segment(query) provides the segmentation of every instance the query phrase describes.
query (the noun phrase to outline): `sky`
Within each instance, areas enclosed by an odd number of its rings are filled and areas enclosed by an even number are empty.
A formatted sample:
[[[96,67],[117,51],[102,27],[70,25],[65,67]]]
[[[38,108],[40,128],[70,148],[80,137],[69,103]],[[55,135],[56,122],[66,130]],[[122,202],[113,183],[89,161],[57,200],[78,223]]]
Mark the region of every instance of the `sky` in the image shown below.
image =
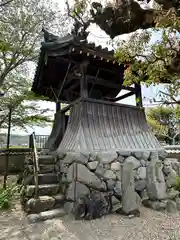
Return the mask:
[[[109,47],[109,45],[107,44],[110,39],[108,35],[104,32],[97,26],[95,25],[91,25],[89,29],[90,33],[88,39],[90,42],[94,42],[97,45],[101,45],[104,47]],[[31,134],[34,130],[37,135],[49,135],[51,132],[52,126],[48,126],[50,127],[35,127],[34,129],[30,128],[27,128],[27,132],[13,130],[12,133],[17,134],[17,133],[22,135],[27,134]],[[160,89],[163,89],[163,86],[159,87],[149,86],[151,87],[147,88],[144,86],[142,86],[142,94],[144,98],[144,96],[147,98],[152,98],[156,96]],[[49,102],[41,102],[40,105],[43,108],[48,108],[52,110],[52,118],[53,118],[55,111],[55,103]],[[60,8],[63,12],[66,6],[65,3],[65,0],[50,0],[57,4],[59,8]],[[135,105],[135,98],[136,97],[133,96],[121,101],[121,103],[131,105]],[[154,34],[151,40],[153,42],[159,39],[161,35],[157,34]],[[123,39],[127,39],[128,35],[124,35],[119,38]],[[147,101],[143,101],[145,107],[148,103]],[[127,92],[126,91],[122,91],[120,95],[122,95]],[[70,5],[73,1],[74,0],[69,0]],[[114,39],[116,41],[119,37]],[[36,69],[33,69],[33,73],[34,71]]]

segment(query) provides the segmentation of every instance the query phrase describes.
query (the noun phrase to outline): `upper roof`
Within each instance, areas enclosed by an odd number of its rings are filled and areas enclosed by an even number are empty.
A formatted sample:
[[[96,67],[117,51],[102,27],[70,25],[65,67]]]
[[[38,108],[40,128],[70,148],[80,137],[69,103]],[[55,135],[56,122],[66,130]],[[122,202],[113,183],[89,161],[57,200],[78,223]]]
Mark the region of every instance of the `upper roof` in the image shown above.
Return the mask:
[[[121,86],[123,81],[124,66],[115,61],[114,56],[114,51],[108,51],[108,47],[103,49],[101,46],[96,46],[87,42],[86,38],[79,36],[72,35],[68,34],[67,36],[61,38],[50,33],[44,30],[44,42],[42,42],[38,65],[36,71],[34,80],[32,90],[37,94],[43,95],[47,97],[51,100],[57,101],[57,99],[64,102],[69,102],[77,99],[80,91],[80,87],[79,82],[80,77],[76,71],[76,66],[85,60],[89,60],[89,64],[87,70],[87,75],[91,76],[94,80],[101,79],[118,84]],[[119,92],[119,89],[100,85],[96,82],[96,86],[94,86],[94,81],[92,84],[87,86],[90,90],[92,88],[101,91],[103,96],[110,97],[116,97]]]

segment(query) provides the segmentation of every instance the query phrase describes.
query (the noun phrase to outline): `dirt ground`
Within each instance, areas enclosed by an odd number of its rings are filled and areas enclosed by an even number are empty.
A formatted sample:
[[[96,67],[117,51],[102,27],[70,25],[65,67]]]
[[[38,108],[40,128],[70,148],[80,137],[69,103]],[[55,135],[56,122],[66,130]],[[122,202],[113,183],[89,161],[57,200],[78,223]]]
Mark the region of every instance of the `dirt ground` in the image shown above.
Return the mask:
[[[33,224],[29,224],[21,208],[19,201],[13,205],[12,210],[4,211],[0,211],[0,240],[58,240],[56,239],[63,240],[180,240],[180,213],[172,215],[151,210],[143,207],[140,209],[141,213],[141,217],[131,219],[117,215],[109,215],[97,220],[89,221],[74,221],[69,215],[61,219],[55,219]]]
[[[48,239],[56,240],[58,239],[63,240],[180,240],[180,214],[171,215],[167,215],[164,213],[156,212],[145,208],[141,208],[141,214],[140,218],[129,219],[118,215],[109,215],[100,219],[89,221],[74,221],[68,216],[61,219],[47,220],[48,221],[33,224],[29,224],[21,209],[19,204],[17,203],[11,211],[0,212],[0,240],[50,240]]]

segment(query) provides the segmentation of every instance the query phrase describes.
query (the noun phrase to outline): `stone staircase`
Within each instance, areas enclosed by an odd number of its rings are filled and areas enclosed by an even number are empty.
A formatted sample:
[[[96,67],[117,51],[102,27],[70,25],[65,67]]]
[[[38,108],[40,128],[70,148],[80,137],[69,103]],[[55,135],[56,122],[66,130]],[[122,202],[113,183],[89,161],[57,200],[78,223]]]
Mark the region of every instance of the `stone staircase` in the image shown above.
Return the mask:
[[[32,219],[40,220],[44,220],[62,216],[65,215],[64,208],[63,209],[64,203],[64,196],[62,192],[60,181],[60,176],[57,170],[56,162],[56,158],[50,155],[44,155],[40,154],[38,161],[39,165],[38,182],[38,199],[35,198],[35,189],[36,189],[34,177],[33,166],[33,162],[31,158],[26,159],[25,164],[25,168],[23,176],[23,187],[21,193],[21,201],[23,205],[25,211],[28,215],[28,217],[31,221],[35,221]]]

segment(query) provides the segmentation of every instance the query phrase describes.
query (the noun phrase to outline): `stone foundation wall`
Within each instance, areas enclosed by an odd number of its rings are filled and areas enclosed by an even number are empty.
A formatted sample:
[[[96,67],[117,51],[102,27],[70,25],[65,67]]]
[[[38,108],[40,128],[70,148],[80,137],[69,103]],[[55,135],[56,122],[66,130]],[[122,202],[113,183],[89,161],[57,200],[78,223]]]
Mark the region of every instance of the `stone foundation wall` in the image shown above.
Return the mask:
[[[180,208],[179,191],[175,190],[177,177],[180,173],[180,167],[178,161],[171,162],[167,159],[164,151],[159,152],[141,151],[136,152],[120,151],[121,152],[107,153],[63,153],[59,154],[58,160],[56,163],[56,171],[61,172],[61,183],[63,186],[63,191],[66,196],[65,210],[69,213],[73,211],[78,217],[88,215],[89,218],[98,217],[111,211],[112,212],[118,211],[127,215],[139,215],[139,207],[141,203],[156,210],[162,210],[175,211]]]

